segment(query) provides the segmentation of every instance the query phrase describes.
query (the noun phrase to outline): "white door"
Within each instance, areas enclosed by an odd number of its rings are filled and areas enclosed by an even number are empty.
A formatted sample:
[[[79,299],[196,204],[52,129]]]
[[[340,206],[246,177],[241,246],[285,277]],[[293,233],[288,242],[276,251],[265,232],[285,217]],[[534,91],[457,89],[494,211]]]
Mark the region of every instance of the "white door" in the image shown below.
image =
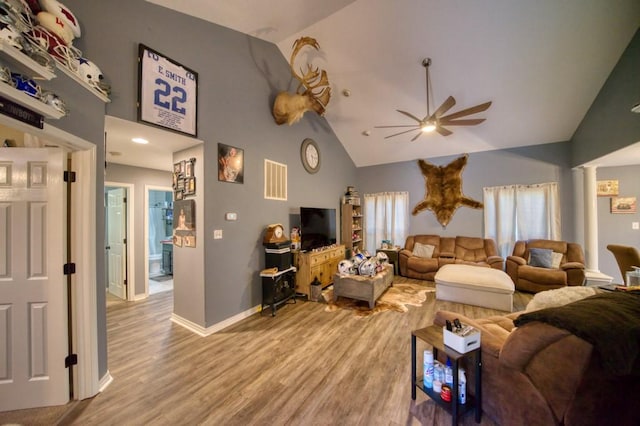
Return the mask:
[[[66,193],[63,177],[64,154],[60,149],[33,148],[0,148],[0,411],[65,404],[69,399],[69,375],[64,363],[68,351],[67,304],[66,280],[63,271],[66,249]]]
[[[106,194],[107,212],[107,232],[108,288],[110,293],[122,299],[127,299],[125,282],[126,276],[126,248],[125,244],[126,232],[126,206],[125,202],[126,192],[125,188],[117,188],[108,190]]]

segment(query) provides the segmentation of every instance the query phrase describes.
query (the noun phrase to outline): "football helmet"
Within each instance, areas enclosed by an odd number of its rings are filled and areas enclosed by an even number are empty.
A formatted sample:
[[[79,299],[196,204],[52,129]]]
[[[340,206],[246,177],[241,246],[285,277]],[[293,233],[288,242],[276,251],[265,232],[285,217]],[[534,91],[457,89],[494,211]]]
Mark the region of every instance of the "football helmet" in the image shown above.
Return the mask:
[[[65,116],[69,114],[69,111],[64,101],[55,93],[50,91],[45,91],[47,92],[43,92],[40,100],[46,104],[51,106],[57,110],[65,115]]]
[[[376,274],[376,266],[375,262],[370,259],[368,259],[361,263],[358,267],[358,271],[360,275],[365,276],[372,276]]]
[[[71,29],[65,24],[63,20],[59,18],[48,12],[42,12],[38,13],[36,17],[38,24],[43,27],[57,35],[61,39],[64,41],[65,45],[70,45],[74,39],[74,35]]]
[[[66,25],[72,32],[74,37],[77,38],[81,36],[81,31],[79,22],[75,16],[65,5],[61,3],[56,0],[40,0],[41,7],[47,12],[62,20]]]
[[[39,0],[24,0],[24,1],[29,7],[31,11],[34,16],[38,13],[42,11]]]
[[[338,272],[341,274],[345,275],[353,274],[355,273],[355,269],[352,261],[347,259],[342,259],[338,264]]]
[[[0,39],[9,45],[19,50],[23,50],[23,44],[24,40],[21,34],[12,24],[8,24],[4,22],[0,22]]]
[[[383,252],[378,252],[376,255],[376,257],[381,264],[385,264],[389,262],[389,258],[387,254]]]
[[[80,78],[90,85],[104,94],[109,95],[111,87],[104,81],[104,77],[99,67],[91,61],[83,57],[77,58],[76,72]]]
[[[21,74],[12,72],[11,75],[15,88],[27,94],[28,95],[37,99],[41,99],[42,92],[40,86],[32,79]]]
[[[20,0],[0,0],[0,21],[11,24],[22,33],[32,28],[35,23],[30,9],[27,4]]]
[[[82,52],[71,45],[67,46],[58,36],[39,25],[36,25],[32,30],[28,31],[25,35],[29,41],[46,51],[58,62],[67,68],[74,72],[77,70],[78,58],[82,56]]]
[[[9,68],[3,65],[0,65],[0,81],[1,81],[14,87],[14,83],[12,79],[11,72]]]
[[[366,260],[365,256],[361,253],[357,253],[350,259],[356,268],[363,262]]]

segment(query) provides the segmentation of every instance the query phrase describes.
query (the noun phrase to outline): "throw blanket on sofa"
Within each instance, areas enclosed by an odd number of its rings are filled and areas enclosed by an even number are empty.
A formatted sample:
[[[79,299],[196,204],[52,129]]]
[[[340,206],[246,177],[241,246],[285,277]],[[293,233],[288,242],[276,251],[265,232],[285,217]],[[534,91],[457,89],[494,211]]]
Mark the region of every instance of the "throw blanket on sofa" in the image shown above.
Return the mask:
[[[592,296],[560,307],[549,308],[520,315],[514,322],[517,327],[533,321],[540,321],[566,330],[592,344],[601,357],[604,368],[612,374],[621,375],[640,375],[640,293],[634,292],[611,292]]]

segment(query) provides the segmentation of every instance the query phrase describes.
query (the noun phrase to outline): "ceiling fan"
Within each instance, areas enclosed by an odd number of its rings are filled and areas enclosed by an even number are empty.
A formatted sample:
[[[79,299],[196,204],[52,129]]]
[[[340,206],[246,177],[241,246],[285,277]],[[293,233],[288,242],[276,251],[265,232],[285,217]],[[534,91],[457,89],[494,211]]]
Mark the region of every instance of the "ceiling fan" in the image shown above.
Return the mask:
[[[426,70],[426,85],[427,107],[427,114],[421,119],[411,113],[401,110],[395,110],[416,121],[416,124],[406,125],[374,126],[376,128],[398,128],[405,127],[410,129],[384,137],[386,139],[418,130],[418,132],[410,141],[414,141],[423,133],[435,131],[444,136],[448,136],[453,133],[443,126],[467,126],[476,125],[482,123],[486,119],[460,119],[460,118],[487,110],[491,105],[491,101],[481,104],[444,116],[444,114],[454,106],[456,101],[451,95],[444,101],[442,105],[431,114],[430,111],[430,98],[429,91],[430,83],[429,74],[430,58],[424,58],[422,64]]]

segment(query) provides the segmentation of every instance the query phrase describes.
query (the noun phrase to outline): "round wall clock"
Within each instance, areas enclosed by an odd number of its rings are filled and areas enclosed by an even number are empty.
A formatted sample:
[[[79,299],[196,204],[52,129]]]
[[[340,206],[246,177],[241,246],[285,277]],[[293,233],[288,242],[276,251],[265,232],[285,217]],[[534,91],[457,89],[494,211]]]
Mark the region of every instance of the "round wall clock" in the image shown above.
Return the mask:
[[[318,146],[314,140],[307,138],[302,142],[301,149],[301,157],[302,163],[305,169],[309,173],[315,173],[319,170],[320,166],[320,154]]]

